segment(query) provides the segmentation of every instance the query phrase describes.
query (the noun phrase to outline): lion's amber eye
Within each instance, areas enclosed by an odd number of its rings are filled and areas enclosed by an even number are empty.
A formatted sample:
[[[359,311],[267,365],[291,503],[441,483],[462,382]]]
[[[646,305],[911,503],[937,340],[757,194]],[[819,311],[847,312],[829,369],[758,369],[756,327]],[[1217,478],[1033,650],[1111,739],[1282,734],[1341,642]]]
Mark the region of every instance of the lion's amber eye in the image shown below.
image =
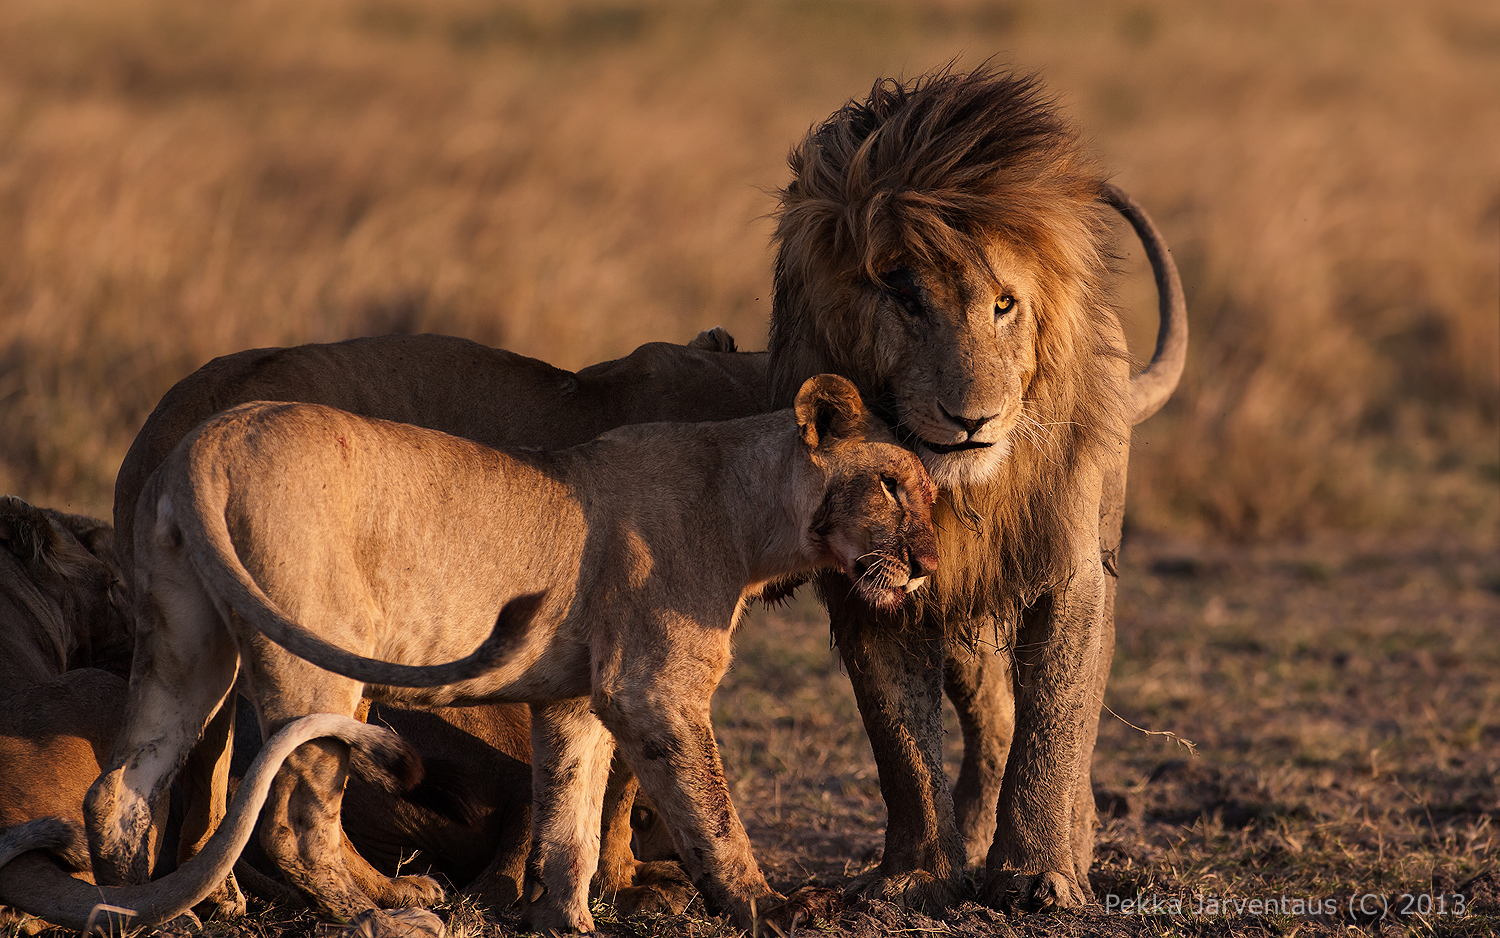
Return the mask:
[[[881,476],[881,482],[887,495],[893,500],[898,500],[898,486],[896,482],[893,478],[886,476]]]
[[[1015,300],[1012,296],[1007,294],[997,298],[994,308],[996,318],[1002,316],[1012,311],[1015,307]]]

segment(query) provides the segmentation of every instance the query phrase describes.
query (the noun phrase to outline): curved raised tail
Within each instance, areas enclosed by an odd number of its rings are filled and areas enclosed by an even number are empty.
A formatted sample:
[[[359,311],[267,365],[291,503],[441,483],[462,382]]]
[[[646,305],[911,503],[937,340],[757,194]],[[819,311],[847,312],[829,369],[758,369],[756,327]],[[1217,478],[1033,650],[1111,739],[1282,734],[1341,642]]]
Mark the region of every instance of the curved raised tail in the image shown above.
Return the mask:
[[[1154,353],[1146,368],[1130,380],[1132,426],[1140,423],[1158,411],[1175,391],[1185,365],[1188,336],[1188,326],[1185,298],[1177,269],[1164,239],[1144,209],[1127,194],[1114,185],[1105,183],[1102,190],[1103,199],[1127,219],[1141,241],[1151,263],[1157,290],[1160,321]]]
[[[241,562],[224,521],[227,501],[226,480],[194,465],[192,495],[194,503],[178,517],[168,494],[158,502],[157,528],[175,525],[183,536],[183,546],[201,580],[247,622],[272,641],[293,654],[325,670],[369,684],[411,687],[434,687],[484,676],[500,688],[522,677],[544,653],[548,639],[529,628],[546,594],[527,594],[511,600],[500,610],[490,636],[470,655],[444,664],[419,666],[397,664],[359,655],[333,644],[288,617],[261,588]]]
[[[222,823],[199,853],[168,876],[146,884],[122,887],[97,886],[69,876],[48,857],[20,855],[35,850],[68,850],[82,843],[82,835],[75,823],[57,818],[43,818],[12,827],[0,835],[0,902],[59,926],[80,931],[122,932],[157,925],[181,915],[208,896],[228,874],[252,833],[274,777],[285,759],[301,744],[320,737],[337,737],[371,757],[371,761],[389,772],[393,766],[405,772],[415,756],[405,742],[392,731],[334,714],[315,714],[295,720],[270,739],[249,768]],[[112,923],[112,916],[125,917]]]

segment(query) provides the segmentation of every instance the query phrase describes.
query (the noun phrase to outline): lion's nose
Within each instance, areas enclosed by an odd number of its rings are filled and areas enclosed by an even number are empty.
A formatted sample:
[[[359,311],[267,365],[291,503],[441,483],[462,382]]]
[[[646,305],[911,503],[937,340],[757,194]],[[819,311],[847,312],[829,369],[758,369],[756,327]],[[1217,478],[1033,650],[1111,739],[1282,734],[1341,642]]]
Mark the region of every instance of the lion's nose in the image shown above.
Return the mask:
[[[924,551],[908,551],[909,577],[914,580],[922,579],[932,574],[936,570],[937,562],[935,555]]]
[[[971,438],[984,426],[997,416],[993,414],[974,417],[967,417],[958,415],[951,412],[939,401],[938,405],[941,412],[946,418],[965,430]]]

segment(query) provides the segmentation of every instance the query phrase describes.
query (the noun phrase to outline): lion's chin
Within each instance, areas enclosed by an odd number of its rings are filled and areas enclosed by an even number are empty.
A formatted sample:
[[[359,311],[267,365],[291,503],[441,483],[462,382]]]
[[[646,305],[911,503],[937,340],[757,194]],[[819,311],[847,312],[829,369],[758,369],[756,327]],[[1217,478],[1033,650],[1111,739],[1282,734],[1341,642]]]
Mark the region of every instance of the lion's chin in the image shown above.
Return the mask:
[[[907,591],[900,587],[878,587],[871,585],[860,584],[857,588],[857,593],[862,602],[874,609],[883,612],[892,612],[901,607],[907,597]]]
[[[990,481],[995,477],[1009,452],[1008,440],[983,449],[964,450],[950,453],[937,453],[918,440],[916,452],[938,488],[951,490],[967,485],[977,485]]]

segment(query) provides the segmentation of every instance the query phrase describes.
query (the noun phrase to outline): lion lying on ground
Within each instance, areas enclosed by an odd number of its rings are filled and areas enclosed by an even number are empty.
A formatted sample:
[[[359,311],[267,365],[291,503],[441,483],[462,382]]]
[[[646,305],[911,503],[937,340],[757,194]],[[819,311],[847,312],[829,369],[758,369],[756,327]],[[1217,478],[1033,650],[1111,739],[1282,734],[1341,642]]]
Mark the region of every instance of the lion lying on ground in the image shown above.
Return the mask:
[[[255,821],[278,770],[289,755],[309,741],[328,736],[356,748],[373,773],[384,772],[393,786],[410,786],[421,765],[407,744],[389,730],[333,714],[313,714],[290,723],[262,749],[242,781],[222,824],[194,858],[162,879],[134,887],[100,887],[69,876],[36,851],[43,849],[85,857],[82,833],[75,823],[59,818],[34,819],[0,834],[0,900],[23,908],[53,924],[79,931],[90,931],[97,925],[112,933],[156,926],[188,911],[221,884],[254,830]],[[408,909],[402,924],[435,935],[443,933],[441,923],[430,913],[413,914]],[[100,910],[101,904],[117,908]]]
[[[81,824],[83,796],[106,762],[123,710],[133,631],[129,605],[110,549],[110,527],[102,521],[35,507],[13,496],[0,497],[0,832],[37,818],[56,816]],[[89,859],[83,846],[70,843],[52,857],[63,869],[88,876]],[[12,887],[6,871],[0,871],[0,894],[25,894]],[[21,914],[0,908],[0,926],[12,924]],[[165,802],[155,807],[164,816]]]
[[[685,346],[665,343],[645,344],[624,358],[569,372],[527,357],[452,337],[431,335],[368,337],[333,344],[250,350],[215,359],[175,385],[153,411],[125,457],[117,477],[114,513],[123,570],[134,570],[134,513],[145,482],[184,436],[215,413],[256,399],[324,404],[361,415],[423,426],[492,446],[565,447],[585,442],[603,432],[628,423],[730,419],[765,411],[769,397],[765,353],[734,354],[734,339],[722,329],[711,329]],[[635,786],[632,775],[611,776],[597,890],[625,910],[680,911],[688,896],[663,864],[639,863],[631,856],[628,817]],[[182,774],[187,815],[183,823],[179,859],[190,857],[217,822],[206,793],[227,782],[228,763],[204,763],[194,754]],[[383,907],[428,903],[438,898],[435,882],[425,877],[385,878],[352,849],[347,866],[366,893]],[[493,908],[507,904],[520,888],[514,841],[502,837],[482,874],[466,890]],[[213,751],[222,751],[232,737],[232,712],[218,714],[204,735]],[[463,722],[493,722],[480,736],[504,735],[505,712],[480,706],[466,714]],[[232,883],[214,899],[227,914],[244,908]],[[376,819],[362,814],[349,818],[354,829],[370,824],[373,838],[389,834]],[[486,759],[485,754],[456,753],[460,761]],[[424,813],[412,823],[438,820]],[[445,822],[457,838],[465,834]]]
[[[0,498],[0,676],[0,832],[43,817],[65,818],[82,830],[84,795],[106,764],[124,713],[133,633],[127,593],[116,572],[111,527],[103,521],[34,507],[15,497]],[[466,826],[400,796],[374,780],[351,774],[344,818],[346,834],[374,861],[392,866],[417,849],[454,883],[476,880],[493,906],[509,905],[519,894],[530,830],[529,710],[522,704],[471,708],[441,708],[433,714],[377,707],[373,718],[410,738],[424,761],[439,762],[473,802],[474,823]],[[32,871],[23,877],[19,866],[0,871],[0,894],[19,898],[25,911],[0,910],[0,925],[18,923],[26,933],[43,926],[27,912],[39,912],[61,901],[55,875],[35,871],[50,862],[38,857],[21,864]],[[61,840],[52,859],[74,876],[92,883],[86,846],[79,837]],[[640,898],[642,906],[668,893],[681,903],[687,899],[680,884]],[[152,829],[153,844],[172,833],[159,822]],[[255,753],[251,751],[237,774],[243,775]],[[111,671],[79,666],[85,663],[107,665]],[[157,811],[165,819],[165,798]]]
[[[148,873],[138,834],[149,825],[148,809],[244,670],[241,686],[271,728],[310,711],[353,713],[363,695],[435,705],[500,700],[532,702],[535,820],[523,915],[534,929],[592,930],[587,887],[598,857],[597,822],[613,736],[673,833],[674,843],[709,905],[746,926],[780,899],[764,881],[726,789],[708,716],[708,700],[729,660],[729,636],[746,598],[776,579],[832,564],[847,572],[863,600],[878,608],[896,607],[931,569],[930,482],[917,460],[874,425],[847,380],[821,375],[803,384],[794,410],[717,423],[627,426],[571,450],[501,452],[416,427],[366,419],[317,405],[254,403],[212,419],[182,442],[144,488],[136,521],[138,652],[126,722],[109,768],[89,792],[87,807],[96,873],[140,880]],[[289,794],[268,804],[262,838],[290,881],[329,915],[349,917],[373,906],[346,870],[336,831],[346,754],[337,746],[314,744],[288,758],[278,781]],[[462,657],[490,633],[473,657],[443,667],[411,667]],[[419,692],[395,685],[449,684]]]
[[[881,867],[853,884],[858,892],[936,910],[960,896],[966,859],[986,862],[985,900],[1006,907],[1058,909],[1087,899],[1095,819],[1089,769],[1113,646],[1115,554],[1119,545],[1131,427],[1159,409],[1175,389],[1186,356],[1187,326],[1180,284],[1164,243],[1139,206],[1107,183],[1036,80],[982,69],[968,74],[945,70],[907,82],[880,81],[864,101],[851,101],[810,133],[791,155],[792,179],[780,197],[770,349],[776,401],[784,406],[812,373],[846,375],[922,460],[941,490],[935,510],[941,566],[932,586],[893,611],[870,606],[836,573],[821,582],[835,637],[873,747],[890,820]],[[1156,274],[1162,323],[1151,365],[1134,379],[1109,287],[1109,207],[1124,213],[1142,239]],[[966,746],[960,776],[951,795],[943,769],[941,695],[944,684],[958,712]]]

